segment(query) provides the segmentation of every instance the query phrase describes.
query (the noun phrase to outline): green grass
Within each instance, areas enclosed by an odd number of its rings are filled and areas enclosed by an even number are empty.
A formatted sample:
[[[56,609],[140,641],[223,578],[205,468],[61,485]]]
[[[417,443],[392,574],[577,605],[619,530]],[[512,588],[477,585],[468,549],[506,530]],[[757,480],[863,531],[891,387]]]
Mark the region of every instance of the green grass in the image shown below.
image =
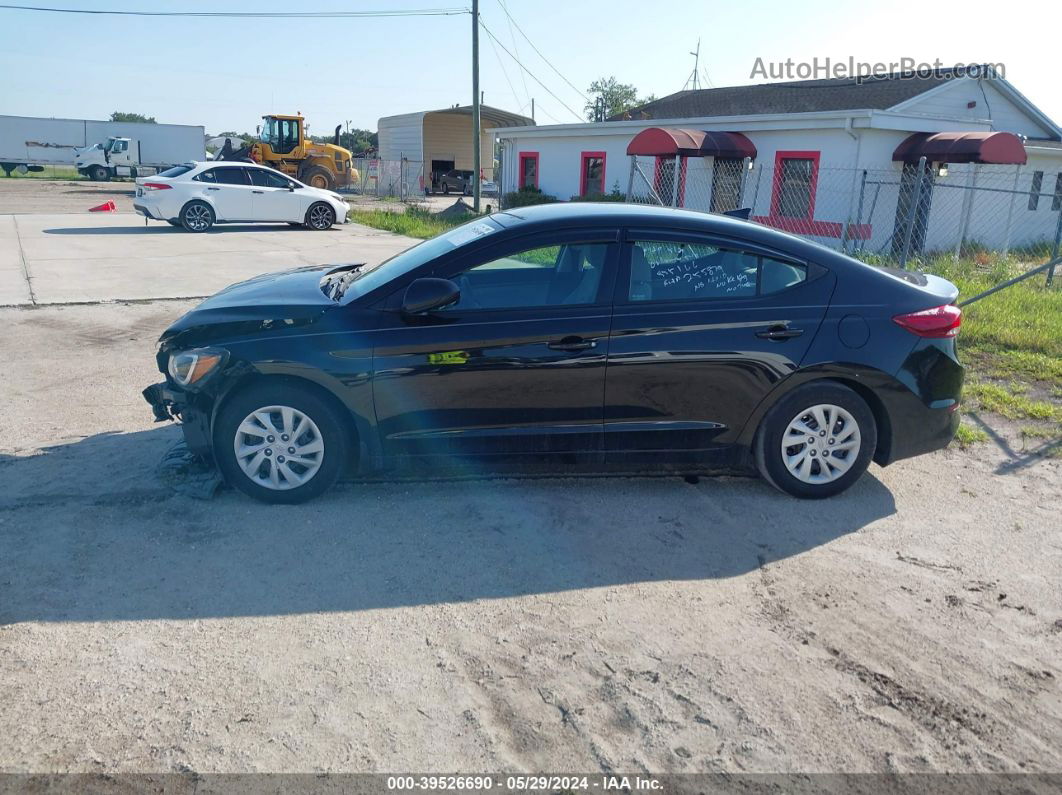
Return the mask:
[[[1038,275],[977,302],[964,309],[963,324],[959,339],[962,348],[998,359],[1005,370],[1018,370],[1028,375],[1035,374],[1041,380],[1062,383],[1062,290],[1058,285],[1047,288],[1044,275]],[[1002,259],[989,266],[980,266],[972,259],[958,260],[948,257],[941,257],[925,263],[923,269],[951,280],[960,289],[960,300],[973,296],[1034,266],[1036,262],[1021,262],[1011,259]]]
[[[476,216],[471,214],[456,218],[441,218],[425,210],[414,207],[407,207],[404,212],[379,209],[352,209],[349,215],[350,221],[416,238],[428,239],[462,224]]]
[[[982,429],[963,423],[956,429],[955,439],[961,449],[965,449],[974,444],[985,442],[988,440],[988,434]]]
[[[1031,399],[1024,394],[1024,389],[1016,391],[1010,387],[987,381],[975,380],[967,383],[964,389],[964,400],[966,404],[1015,420],[1029,419],[1056,423],[1062,425],[1062,407],[1051,402]]]
[[[83,179],[74,166],[45,166],[43,171],[37,172],[28,172],[24,175],[14,170],[8,178],[1,169],[0,171],[0,179],[10,178],[11,179]]]

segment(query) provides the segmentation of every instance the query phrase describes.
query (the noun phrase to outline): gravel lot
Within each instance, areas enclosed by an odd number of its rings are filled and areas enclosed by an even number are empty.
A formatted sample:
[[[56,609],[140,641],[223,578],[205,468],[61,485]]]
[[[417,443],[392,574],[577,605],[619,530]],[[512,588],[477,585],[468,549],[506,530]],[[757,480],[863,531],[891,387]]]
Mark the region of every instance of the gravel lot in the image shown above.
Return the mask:
[[[153,339],[188,302],[0,309],[0,359],[6,363],[0,433],[0,677],[0,769],[8,771],[333,771],[470,770],[793,771],[1062,771],[1060,463],[984,447],[978,456],[949,450],[871,473],[849,493],[825,503],[793,502],[755,480],[573,477],[347,484],[306,507],[265,507],[226,491],[209,503],[174,495],[157,481],[152,469],[178,430],[151,424],[137,390],[154,379]]]
[[[266,507],[226,490],[209,502],[176,495],[153,471],[180,430],[153,423],[138,391],[159,378],[153,357],[157,334],[200,296],[259,270],[393,253],[406,242],[352,225],[330,234],[238,228],[205,237],[148,229],[132,215],[73,216],[97,186],[0,179],[0,207],[50,215],[0,216],[0,297],[0,363],[0,733],[0,772],[463,771],[1025,771],[1062,771],[1062,461],[1024,453],[1011,428],[983,419],[999,432],[996,444],[939,453],[872,471],[849,493],[823,503],[796,502],[751,479],[553,477],[346,483],[310,505]]]

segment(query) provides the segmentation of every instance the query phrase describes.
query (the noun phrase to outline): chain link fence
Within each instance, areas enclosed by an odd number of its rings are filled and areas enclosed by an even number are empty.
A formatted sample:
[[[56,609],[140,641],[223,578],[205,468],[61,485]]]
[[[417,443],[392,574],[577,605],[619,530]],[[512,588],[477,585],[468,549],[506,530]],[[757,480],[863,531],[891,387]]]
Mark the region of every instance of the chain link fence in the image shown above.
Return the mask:
[[[946,253],[968,256],[990,251],[1031,261],[1058,258],[1062,231],[1062,172],[1050,172],[1037,167],[967,164],[940,167],[923,161],[874,170],[845,167],[822,167],[812,158],[786,158],[776,164],[757,164],[747,159],[683,157],[663,158],[632,156],[626,196],[627,202],[675,207],[705,212],[725,212],[747,208],[753,220],[853,254],[869,255],[898,264]]]
[[[358,173],[358,182],[347,189],[352,193],[383,198],[390,197],[409,202],[416,202],[433,193],[450,193],[471,195],[473,189],[472,170],[433,171],[422,161],[406,159],[395,160],[375,158],[353,158],[353,164]],[[481,190],[484,195],[497,195],[497,188],[494,182],[494,168],[484,166],[481,170]],[[444,174],[451,174],[447,179],[443,179]]]

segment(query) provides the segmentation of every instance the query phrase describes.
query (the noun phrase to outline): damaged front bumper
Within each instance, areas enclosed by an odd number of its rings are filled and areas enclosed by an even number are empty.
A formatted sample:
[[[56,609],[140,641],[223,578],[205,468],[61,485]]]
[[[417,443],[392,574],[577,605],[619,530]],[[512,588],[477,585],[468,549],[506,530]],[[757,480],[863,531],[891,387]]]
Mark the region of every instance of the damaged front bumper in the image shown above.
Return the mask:
[[[141,394],[151,407],[156,422],[171,420],[179,421],[187,444],[191,451],[209,460],[212,454],[210,427],[211,413],[210,406],[203,397],[172,389],[167,381],[148,386]]]
[[[180,404],[177,394],[169,388],[165,381],[161,383],[153,384],[143,390],[142,395],[151,407],[156,422],[180,419]]]

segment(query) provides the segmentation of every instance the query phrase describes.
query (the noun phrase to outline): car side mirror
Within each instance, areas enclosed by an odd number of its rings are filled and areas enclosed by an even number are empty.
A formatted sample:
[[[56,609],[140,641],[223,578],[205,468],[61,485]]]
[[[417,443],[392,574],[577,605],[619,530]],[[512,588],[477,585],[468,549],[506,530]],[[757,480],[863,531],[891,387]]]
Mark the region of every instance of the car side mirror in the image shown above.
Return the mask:
[[[453,304],[460,299],[460,289],[456,283],[447,279],[426,277],[417,279],[408,286],[404,295],[401,308],[404,315],[418,315]]]
[[[294,192],[298,186],[293,183],[289,183],[288,188],[289,192]]]

